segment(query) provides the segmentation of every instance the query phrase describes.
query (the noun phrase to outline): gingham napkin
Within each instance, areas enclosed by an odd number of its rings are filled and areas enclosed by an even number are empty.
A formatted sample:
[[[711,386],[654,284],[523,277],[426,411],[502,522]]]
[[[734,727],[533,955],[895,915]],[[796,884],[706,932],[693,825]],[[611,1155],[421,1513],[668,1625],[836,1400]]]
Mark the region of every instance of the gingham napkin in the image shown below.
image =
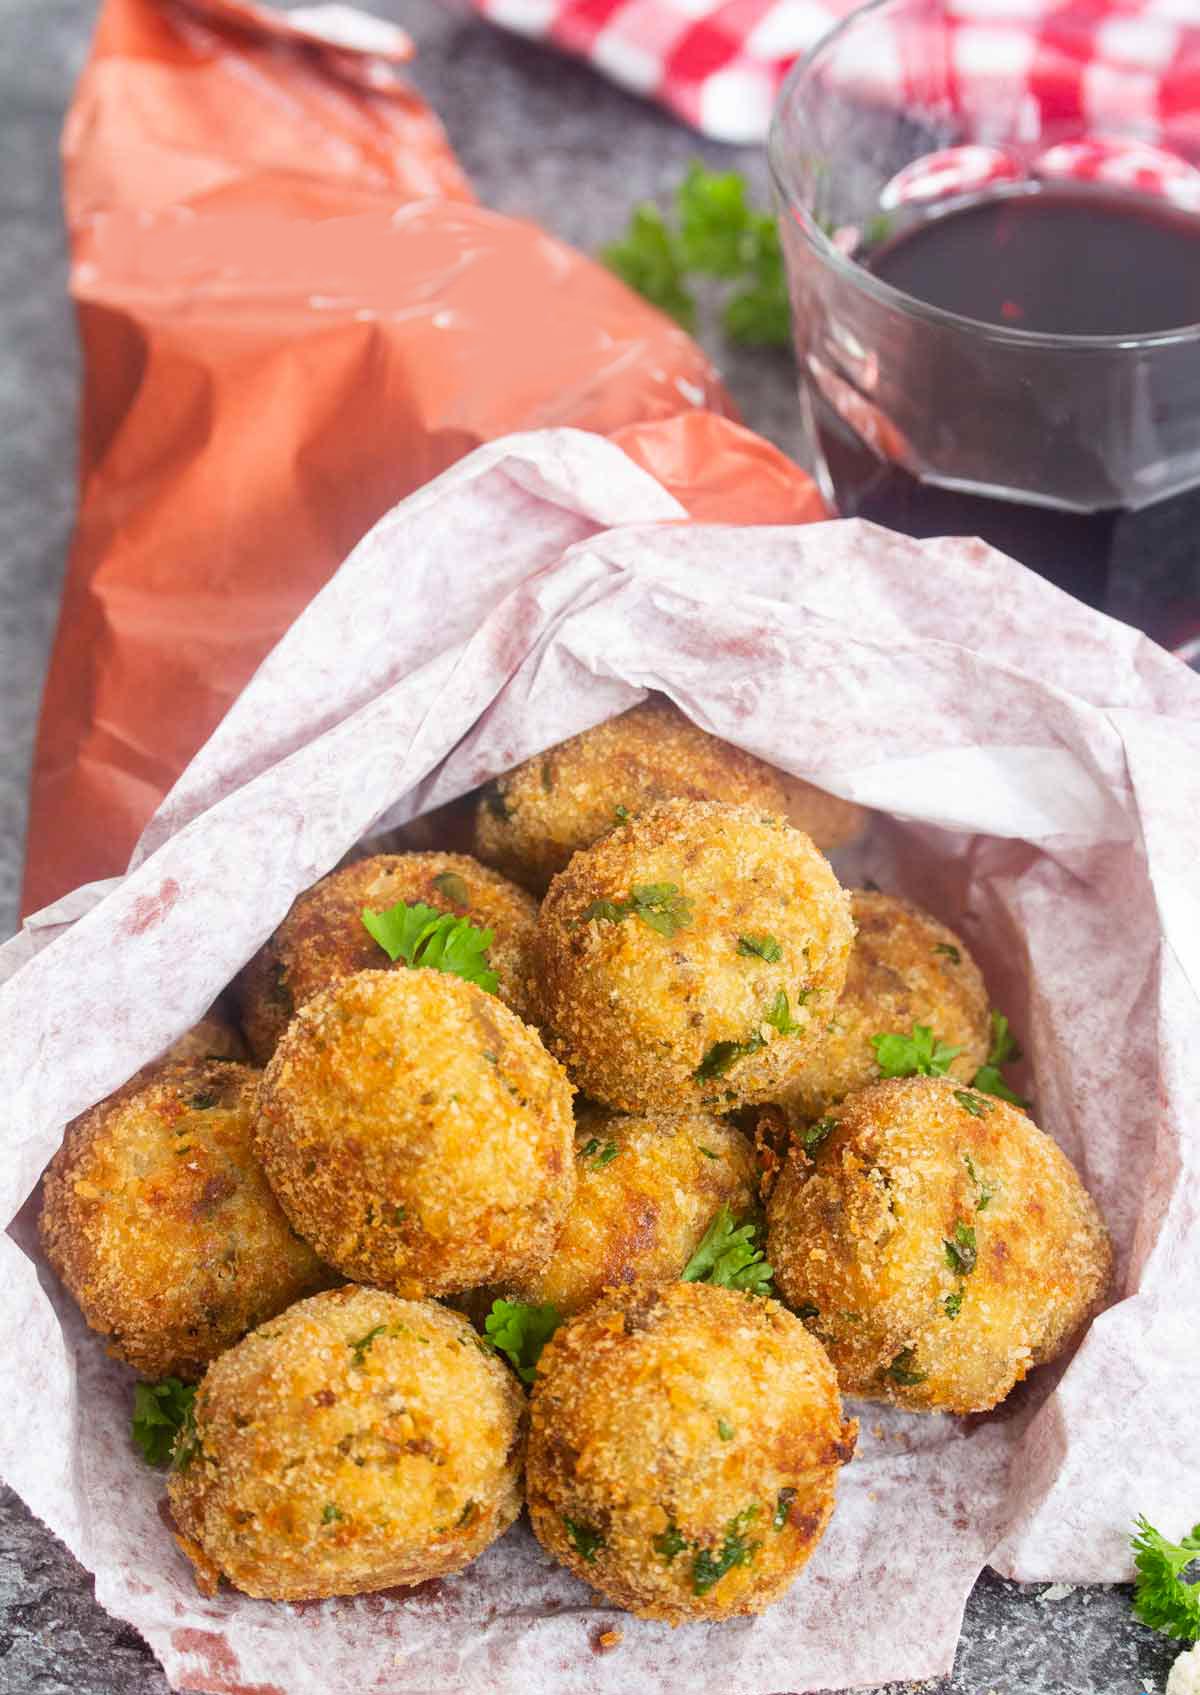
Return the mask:
[[[776,93],[790,65],[854,6],[851,0],[473,0],[478,10],[493,22],[585,58],[597,69],[636,93],[652,97],[706,135],[744,144],[764,138]],[[1150,144],[1170,131],[1173,144],[1190,141],[1200,158],[1200,0],[956,0],[950,50],[956,75],[976,87],[990,79],[1023,86],[1045,122],[1079,119],[1090,129],[1101,103],[1110,124],[1115,110]],[[874,21],[869,81],[880,95],[902,104],[922,66],[922,42],[914,31],[902,40],[881,20]],[[1125,172],[1156,169],[1152,160],[1121,167]]]

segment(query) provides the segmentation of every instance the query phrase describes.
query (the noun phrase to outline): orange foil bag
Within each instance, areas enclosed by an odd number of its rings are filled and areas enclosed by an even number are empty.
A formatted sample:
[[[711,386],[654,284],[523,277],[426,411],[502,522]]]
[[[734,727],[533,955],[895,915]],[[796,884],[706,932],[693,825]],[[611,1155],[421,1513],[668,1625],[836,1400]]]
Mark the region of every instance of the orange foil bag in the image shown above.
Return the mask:
[[[436,118],[396,71],[408,43],[395,27],[363,18],[361,43],[322,40],[266,8],[230,0],[107,0],[64,132],[66,203],[86,372],[81,445],[81,505],[35,756],[24,902],[33,911],[85,880],[122,870],[143,823],[282,632],[381,513],[481,442],[521,428],[568,424],[610,434],[671,489],[696,518],[796,522],[823,515],[813,484],[780,453],[739,426],[714,370],[695,343],[598,265],[529,224],[479,208]]]

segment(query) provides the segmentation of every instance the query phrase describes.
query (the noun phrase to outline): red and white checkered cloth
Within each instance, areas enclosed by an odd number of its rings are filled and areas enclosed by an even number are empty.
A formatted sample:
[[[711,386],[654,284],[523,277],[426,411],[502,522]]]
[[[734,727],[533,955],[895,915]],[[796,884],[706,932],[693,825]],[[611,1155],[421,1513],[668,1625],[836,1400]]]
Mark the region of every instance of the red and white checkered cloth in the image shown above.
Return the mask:
[[[764,139],[776,93],[791,64],[854,6],[853,0],[473,0],[478,10],[493,22],[585,58],[596,68],[635,93],[654,98],[706,135],[744,144]],[[1022,84],[1047,125],[1077,120],[1090,129],[1101,107],[1109,127],[1115,113],[1149,143],[1170,133],[1172,145],[1200,158],[1200,0],[956,0],[951,45],[954,72],[976,86],[989,80]],[[879,19],[872,26],[872,63],[862,67],[877,93],[901,103],[921,69],[920,40],[899,38]]]

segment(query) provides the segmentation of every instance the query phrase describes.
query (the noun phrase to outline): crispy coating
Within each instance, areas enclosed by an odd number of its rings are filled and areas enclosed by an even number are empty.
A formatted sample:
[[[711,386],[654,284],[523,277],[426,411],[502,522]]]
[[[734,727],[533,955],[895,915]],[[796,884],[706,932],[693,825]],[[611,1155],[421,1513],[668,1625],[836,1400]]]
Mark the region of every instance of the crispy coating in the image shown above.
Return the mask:
[[[989,1002],[981,973],[960,937],[914,904],[879,892],[853,891],[851,896],[856,932],[843,994],[831,1018],[827,1035],[782,1091],[778,1100],[794,1123],[817,1119],[825,1107],[879,1079],[879,1067],[870,1037],[885,1033],[910,1034],[915,1022],[931,1027],[936,1038],[963,1051],[950,1065],[948,1074],[968,1083],[986,1059],[989,1045]]]
[[[628,1112],[680,1113],[771,1099],[776,1096],[821,1036],[843,987],[853,931],[848,897],[810,839],[775,816],[720,803],[675,800],[629,821],[576,857],[554,881],[540,912],[535,953],[545,1039],[589,1097]],[[638,889],[673,888],[677,922],[656,929],[656,914],[629,910]]]
[[[207,1059],[222,1059],[244,1061],[249,1058],[246,1044],[231,1020],[215,1005],[199,1022],[188,1030],[173,1044],[164,1057],[164,1063],[182,1063]]]
[[[475,850],[480,858],[540,894],[554,875],[564,869],[575,851],[591,846],[623,815],[640,813],[665,800],[679,798],[739,803],[786,817],[827,851],[857,837],[866,822],[863,809],[788,775],[697,727],[665,698],[654,698],[529,760],[481,791],[475,820]]]
[[[1098,1211],[1064,1153],[1025,1114],[1008,1104],[941,1077],[880,1081],[833,1109],[831,1130],[810,1159],[796,1150],[785,1164],[769,1203],[767,1253],[781,1294],[827,1346],[844,1393],[886,1400],[914,1409],[969,1413],[992,1409],[1037,1365],[1056,1357],[1103,1300],[1111,1272],[1111,1247]]]
[[[139,1078],[74,1121],[45,1175],[40,1230],[47,1257],[79,1305],[88,1325],[108,1338],[109,1351],[148,1377],[198,1378],[207,1363],[252,1328],[328,1280],[312,1249],[293,1233],[252,1150],[252,1116],[259,1074],[240,1064],[209,1060],[158,1068],[150,1080]]]
[[[530,955],[537,909],[529,894],[465,854],[433,853],[381,854],[341,867],[298,897],[278,930],[245,967],[233,984],[243,1029],[257,1062],[266,1065],[294,1013],[338,977],[365,970],[406,969],[402,960],[393,963],[362,924],[362,909],[384,910],[402,901],[453,913],[495,933],[487,958],[499,981],[499,996],[524,1019],[530,1014]]]
[[[760,1612],[785,1591],[817,1545],[832,1511],[838,1467],[852,1456],[857,1425],[843,1420],[835,1375],[822,1349],[778,1302],[701,1283],[640,1285],[605,1298],[560,1328],[542,1355],[532,1397],[526,1492],[535,1535],[550,1554],[608,1598],[639,1616],[674,1623]]]
[[[221,1575],[251,1597],[291,1600],[357,1594],[459,1572],[505,1531],[519,1513],[526,1404],[514,1377],[483,1348],[466,1318],[439,1305],[348,1285],[302,1302],[251,1334],[209,1368],[196,1397],[193,1426],[178,1443],[167,1490],[182,1547],[195,1566],[200,1587],[213,1594]]]
[[[447,1294],[531,1275],[547,1260],[575,1187],[571,1085],[534,1032],[494,996],[453,975],[418,968],[397,973],[370,971],[342,979],[310,1000],[286,1031],[261,1085],[255,1143],[274,1190],[297,1229],[344,1275],[410,1295]]]
[[[754,1206],[755,1169],[752,1147],[741,1133],[711,1115],[653,1119],[613,1115],[592,1106],[577,1114],[575,1150],[576,1192],[548,1265],[510,1292],[525,1302],[554,1304],[562,1315],[570,1315],[596,1300],[605,1288],[678,1277],[722,1204],[727,1202],[736,1218]]]

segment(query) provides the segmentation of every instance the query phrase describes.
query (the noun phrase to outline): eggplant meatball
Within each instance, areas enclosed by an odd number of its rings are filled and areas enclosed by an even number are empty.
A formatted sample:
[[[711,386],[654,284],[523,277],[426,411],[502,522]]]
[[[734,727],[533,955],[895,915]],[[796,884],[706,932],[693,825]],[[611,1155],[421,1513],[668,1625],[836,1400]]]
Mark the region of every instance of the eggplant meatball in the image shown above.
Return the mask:
[[[610,1600],[644,1618],[676,1622],[758,1613],[784,1592],[818,1544],[833,1508],[837,1470],[852,1454],[857,1425],[843,1420],[835,1375],[821,1347],[778,1302],[705,1284],[643,1285],[606,1297],[559,1329],[541,1356],[532,1396],[527,1490],[532,1526],[544,1549]]]
[[[252,1150],[252,1121],[258,1074],[238,1063],[204,1061],[159,1068],[151,1079],[136,1080],[74,1121],[45,1175],[40,1229],[48,1259],[80,1307],[88,1325],[108,1338],[110,1352],[148,1377],[198,1378],[207,1363],[252,1328],[329,1279],[311,1248],[292,1231]]]
[[[782,1170],[768,1206],[768,1255],[780,1293],[827,1346],[844,1393],[888,1400],[913,1409],[969,1413],[992,1409],[1036,1366],[1058,1356],[1103,1299],[1111,1271],[1111,1244],[1096,1208],[1067,1157],[1025,1114],[1004,1102],[940,1077],[882,1081],[850,1097],[820,1124],[823,1134],[808,1156],[795,1149]]]
[[[989,1045],[989,1003],[983,979],[965,945],[955,933],[911,903],[882,893],[854,891],[851,896],[856,932],[843,994],[830,1020],[827,1034],[780,1094],[779,1102],[794,1123],[818,1118],[824,1107],[879,1079],[880,1067],[871,1038],[882,1033],[910,1035],[917,1022],[930,1028],[936,1040],[962,1050],[949,1066],[948,1074],[968,1083],[986,1059]]]
[[[525,1400],[512,1374],[486,1353],[465,1317],[433,1303],[405,1300],[381,1291],[344,1286],[298,1304],[215,1361],[198,1389],[191,1422],[177,1441],[167,1492],[181,1542],[205,1593],[214,1593],[222,1576],[251,1597],[293,1600],[362,1593],[447,1575],[465,1567],[509,1527],[520,1512]]]
[[[539,755],[483,788],[476,813],[475,850],[480,858],[540,894],[577,850],[591,846],[619,820],[672,798],[726,801],[785,816],[827,851],[859,835],[866,817],[862,809],[786,774],[695,726],[669,700],[656,697]]]
[[[590,1107],[579,1113],[575,1139],[576,1191],[552,1256],[544,1269],[512,1290],[520,1300],[537,1304],[552,1303],[563,1316],[576,1312],[597,1298],[606,1287],[679,1277],[719,1208],[727,1203],[736,1218],[755,1206],[754,1151],[741,1133],[708,1114],[672,1119],[627,1118]]]
[[[369,971],[342,979],[310,1000],[289,1026],[262,1081],[255,1145],[280,1202],[298,1230],[345,1276],[412,1295],[447,1294],[533,1275],[547,1260],[574,1190],[572,1087],[533,1031],[495,997],[454,975],[419,969],[395,973]]]
[[[722,1110],[775,1097],[820,1039],[843,987],[853,931],[848,898],[811,840],[776,817],[718,802],[671,801],[622,825],[573,860],[555,880],[539,914],[536,954],[539,997],[547,1042],[588,1096],[623,1111],[678,1113],[713,1107]]]
[[[463,916],[482,929],[494,931],[487,958],[499,981],[498,993],[522,1018],[530,1015],[529,960],[537,909],[529,894],[465,854],[427,853],[378,855],[343,866],[297,898],[283,923],[241,972],[234,986],[243,1029],[257,1062],[266,1065],[293,1014],[337,978],[365,970],[391,968],[387,955],[361,922],[364,908],[383,911],[401,901]]]

